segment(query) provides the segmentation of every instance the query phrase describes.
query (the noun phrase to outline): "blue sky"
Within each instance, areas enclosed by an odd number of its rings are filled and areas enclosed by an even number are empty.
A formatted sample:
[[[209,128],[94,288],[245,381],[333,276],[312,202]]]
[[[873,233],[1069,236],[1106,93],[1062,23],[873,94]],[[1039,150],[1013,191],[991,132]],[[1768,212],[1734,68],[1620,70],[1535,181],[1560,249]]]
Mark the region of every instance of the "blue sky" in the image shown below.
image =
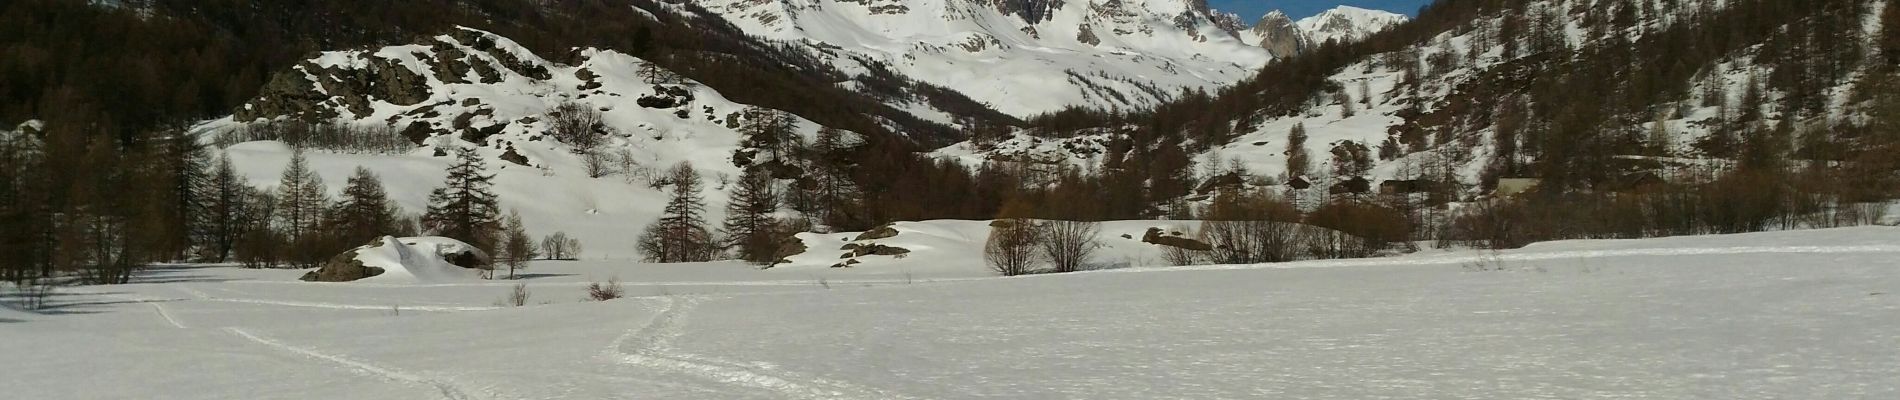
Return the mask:
[[[1240,15],[1244,21],[1250,24],[1258,17],[1273,9],[1281,9],[1294,19],[1298,19],[1314,15],[1340,5],[1350,5],[1362,8],[1384,10],[1414,16],[1420,7],[1431,2],[1431,0],[1209,0],[1210,7]]]

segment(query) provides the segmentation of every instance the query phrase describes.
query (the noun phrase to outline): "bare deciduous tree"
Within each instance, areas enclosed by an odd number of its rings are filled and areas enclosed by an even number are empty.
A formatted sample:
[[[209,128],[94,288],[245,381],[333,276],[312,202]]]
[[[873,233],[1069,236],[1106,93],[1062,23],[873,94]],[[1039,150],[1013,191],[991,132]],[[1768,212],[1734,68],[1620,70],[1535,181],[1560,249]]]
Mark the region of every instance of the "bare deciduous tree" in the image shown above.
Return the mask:
[[[1029,273],[1037,257],[1037,235],[1033,223],[1025,219],[1006,219],[995,221],[985,245],[984,252],[985,259],[992,269],[1006,276],[1015,276]]]
[[[1095,239],[1100,230],[1099,223],[1087,221],[1058,221],[1046,221],[1037,228],[1040,238],[1040,247],[1056,272],[1074,272],[1080,270],[1083,264],[1100,244]]]
[[[606,127],[602,120],[601,112],[593,107],[573,102],[565,102],[558,105],[548,113],[548,133],[556,140],[571,146],[575,153],[586,155],[592,153],[601,142]]]
[[[587,288],[589,299],[595,301],[605,301],[619,298],[624,296],[624,291],[617,278],[610,278],[605,284],[598,282],[591,282]]]
[[[581,242],[576,238],[571,238],[564,232],[557,232],[544,238],[540,244],[543,256],[553,260],[568,260],[577,259],[581,251]]]

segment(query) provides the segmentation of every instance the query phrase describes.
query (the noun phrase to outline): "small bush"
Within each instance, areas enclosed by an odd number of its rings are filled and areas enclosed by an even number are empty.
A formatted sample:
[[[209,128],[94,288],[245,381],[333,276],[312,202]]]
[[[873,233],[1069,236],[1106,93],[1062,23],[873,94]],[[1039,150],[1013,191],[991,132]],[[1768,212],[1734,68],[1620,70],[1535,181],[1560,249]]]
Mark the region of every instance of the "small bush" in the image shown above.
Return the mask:
[[[589,300],[598,301],[606,301],[624,297],[624,291],[621,285],[616,278],[611,278],[604,284],[600,282],[591,282],[587,288]]]
[[[519,307],[527,305],[530,294],[526,284],[518,284],[513,286],[511,293],[500,302],[500,305],[505,306]]]

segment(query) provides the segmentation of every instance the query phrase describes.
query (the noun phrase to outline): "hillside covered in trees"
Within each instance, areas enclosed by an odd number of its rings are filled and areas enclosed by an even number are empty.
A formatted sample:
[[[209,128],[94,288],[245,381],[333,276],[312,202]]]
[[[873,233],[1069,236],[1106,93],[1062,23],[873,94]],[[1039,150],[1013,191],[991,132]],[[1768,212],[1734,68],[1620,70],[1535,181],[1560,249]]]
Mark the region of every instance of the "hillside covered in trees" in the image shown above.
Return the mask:
[[[1077,109],[1031,118],[1032,129],[974,139],[939,152],[973,164],[1006,159],[1042,166],[1039,170],[1092,170],[1101,182],[1141,182],[1108,193],[1143,193],[1146,198],[1112,209],[1113,218],[1163,214],[1185,215],[1218,187],[1268,191],[1307,210],[1341,200],[1376,205],[1410,214],[1418,237],[1495,239],[1505,247],[1554,238],[1652,236],[1862,223],[1880,219],[1880,203],[1895,196],[1897,135],[1890,91],[1896,68],[1893,43],[1900,11],[1880,1],[1672,0],[1446,1],[1434,2],[1414,21],[1357,43],[1328,46],[1265,67],[1254,79],[1211,93],[1192,95],[1149,111],[1117,113]],[[1500,213],[1482,220],[1514,221],[1508,229],[1457,217]],[[1511,202],[1479,201],[1500,193],[1513,194]],[[1528,182],[1538,189],[1516,196]]]

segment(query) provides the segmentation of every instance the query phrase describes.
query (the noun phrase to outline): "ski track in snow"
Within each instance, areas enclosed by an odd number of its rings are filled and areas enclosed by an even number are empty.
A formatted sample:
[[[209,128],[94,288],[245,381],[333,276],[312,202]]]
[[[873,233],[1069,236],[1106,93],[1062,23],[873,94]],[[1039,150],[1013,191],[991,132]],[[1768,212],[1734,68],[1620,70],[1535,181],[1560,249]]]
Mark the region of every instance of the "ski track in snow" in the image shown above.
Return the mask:
[[[1580,259],[1612,257],[1731,255],[1762,254],[1840,254],[1863,253],[1900,253],[1900,245],[1857,245],[1853,246],[1757,246],[1599,250],[1577,250],[1506,252],[1472,255],[1410,256],[1304,261],[1280,263],[1184,266],[1164,267],[1146,267],[1112,270],[1090,271],[1109,273],[1183,271],[1239,270],[1250,269],[1358,267],[1425,265],[1443,265],[1475,263]]]
[[[200,300],[209,301],[256,304],[296,307],[355,310],[389,310],[396,307],[402,310],[447,312],[458,311],[478,311],[493,310],[499,308],[491,306],[442,306],[420,305],[401,305],[397,304],[383,305],[366,305],[331,303],[254,299],[226,298],[215,297],[201,291],[178,285],[177,288],[190,294]]]
[[[162,305],[163,302],[182,301],[188,299],[157,299],[140,297],[121,294],[99,293],[87,293],[94,295],[101,295],[106,297],[117,298],[134,303],[145,303],[151,305],[155,312],[173,327],[180,329],[188,329],[188,326],[179,319],[172,315],[167,308]]]
[[[652,317],[646,324],[615,339],[602,353],[602,357],[622,363],[652,369],[689,375],[729,384],[766,390],[783,398],[808,399],[910,399],[910,397],[831,380],[797,376],[791,373],[760,366],[743,364],[710,357],[671,351],[671,341],[682,334],[680,318],[694,307],[699,300],[694,298],[659,297],[664,304],[663,310]]]
[[[187,326],[168,312],[166,308],[158,302],[150,302],[149,304],[153,307],[155,311],[169,323],[176,328],[181,329],[187,329]]]
[[[324,353],[316,350],[287,344],[255,334],[238,327],[226,327],[228,332],[254,342],[280,350],[326,361],[344,366],[353,370],[388,380],[433,386],[445,398],[453,400],[468,400],[477,398],[448,383],[350,359],[342,356]]]

